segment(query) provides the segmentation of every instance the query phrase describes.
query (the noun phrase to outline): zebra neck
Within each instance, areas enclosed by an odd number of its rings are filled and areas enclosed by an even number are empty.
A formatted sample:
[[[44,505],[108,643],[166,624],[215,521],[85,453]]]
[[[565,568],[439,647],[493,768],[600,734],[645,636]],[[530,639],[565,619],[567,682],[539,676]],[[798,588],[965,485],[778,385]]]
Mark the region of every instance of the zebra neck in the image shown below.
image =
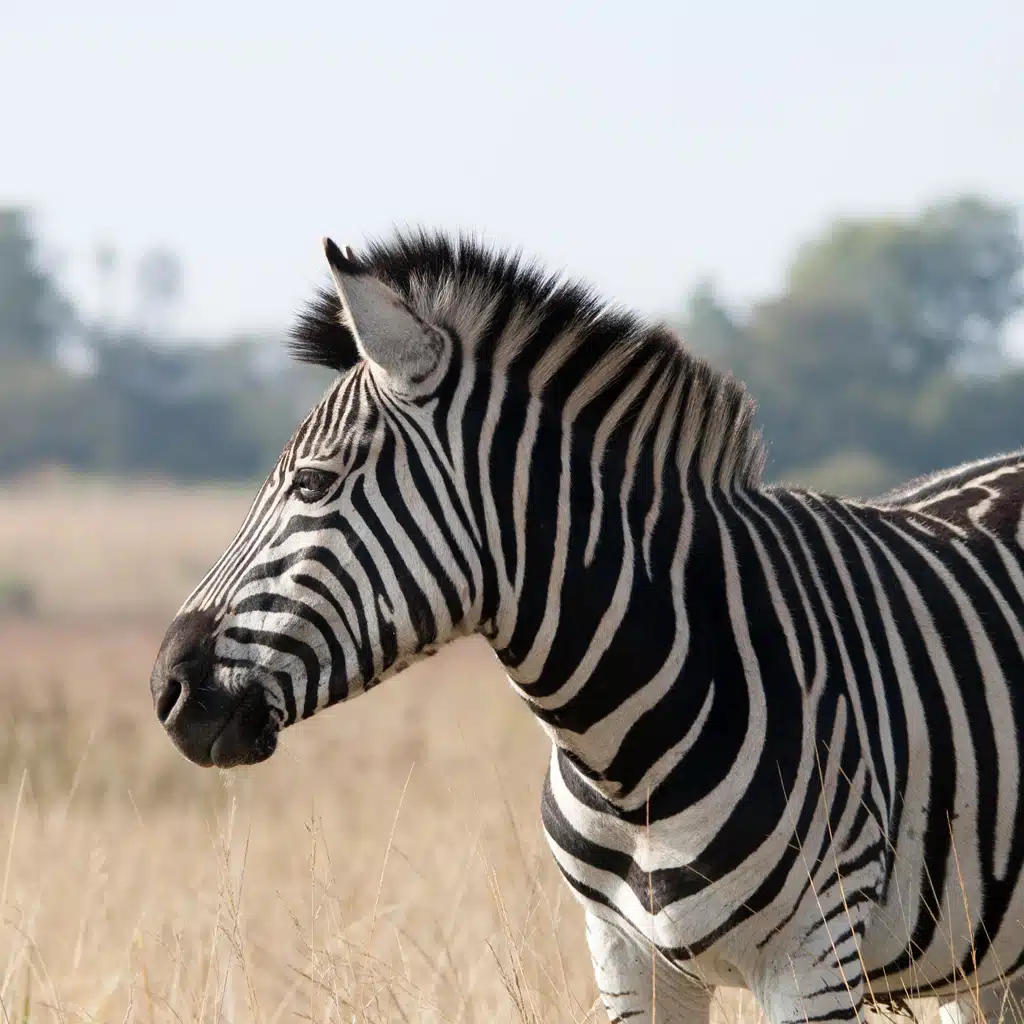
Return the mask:
[[[608,799],[625,809],[649,799],[692,748],[708,757],[706,727],[711,720],[725,749],[741,741],[748,699],[743,671],[735,662],[719,510],[732,508],[736,494],[692,480],[673,500],[665,497],[654,525],[646,514],[648,503],[616,518],[608,516],[593,557],[588,561],[584,536],[570,543],[563,571],[552,581],[550,552],[544,560],[549,569],[538,589],[524,593],[512,642],[496,652],[530,707],[570,763]],[[693,788],[674,785],[677,793]]]

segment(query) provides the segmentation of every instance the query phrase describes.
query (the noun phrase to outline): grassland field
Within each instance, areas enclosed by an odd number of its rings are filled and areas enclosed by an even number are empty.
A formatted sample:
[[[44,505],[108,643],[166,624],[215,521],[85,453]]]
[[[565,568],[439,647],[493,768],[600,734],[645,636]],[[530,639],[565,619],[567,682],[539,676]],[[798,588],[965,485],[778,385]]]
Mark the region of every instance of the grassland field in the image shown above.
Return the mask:
[[[336,707],[286,733],[276,756],[261,766],[224,773],[191,766],[171,746],[154,718],[147,684],[152,660],[171,615],[242,522],[252,490],[181,489],[156,484],[92,482],[43,475],[0,488],[0,1020],[237,1022],[520,1021],[539,1022],[600,1021],[579,909],[558,876],[541,835],[538,807],[548,745],[481,641],[462,641],[348,706]],[[755,1020],[750,997],[725,991],[714,1012],[721,1021]]]

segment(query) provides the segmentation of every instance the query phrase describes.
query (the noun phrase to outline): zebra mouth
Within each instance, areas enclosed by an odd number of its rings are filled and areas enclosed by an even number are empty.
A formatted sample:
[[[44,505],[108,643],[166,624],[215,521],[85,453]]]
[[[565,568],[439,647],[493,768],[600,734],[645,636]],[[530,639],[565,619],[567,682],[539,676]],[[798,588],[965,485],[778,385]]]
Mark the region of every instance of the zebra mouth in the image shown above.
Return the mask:
[[[252,685],[247,690],[213,741],[210,748],[210,760],[213,766],[227,768],[256,764],[266,760],[275,752],[277,744],[278,727],[262,686]]]

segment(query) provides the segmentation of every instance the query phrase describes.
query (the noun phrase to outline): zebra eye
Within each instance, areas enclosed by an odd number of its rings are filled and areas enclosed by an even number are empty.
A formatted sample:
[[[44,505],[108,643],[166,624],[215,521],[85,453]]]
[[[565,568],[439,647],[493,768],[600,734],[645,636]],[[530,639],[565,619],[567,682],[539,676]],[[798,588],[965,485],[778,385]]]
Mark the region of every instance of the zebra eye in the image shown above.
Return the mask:
[[[322,499],[327,493],[338,478],[337,474],[330,471],[308,467],[297,469],[292,478],[291,491],[302,501],[311,503]]]

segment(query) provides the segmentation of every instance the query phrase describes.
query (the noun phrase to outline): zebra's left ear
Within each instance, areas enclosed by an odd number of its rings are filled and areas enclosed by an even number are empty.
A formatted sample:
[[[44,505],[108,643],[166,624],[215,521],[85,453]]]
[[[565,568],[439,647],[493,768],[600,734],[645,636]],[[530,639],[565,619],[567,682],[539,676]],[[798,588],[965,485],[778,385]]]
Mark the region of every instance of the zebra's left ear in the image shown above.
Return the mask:
[[[330,239],[325,238],[322,242],[342,307],[343,315],[354,336],[359,349],[364,357],[381,368],[398,383],[414,387],[425,382],[437,367],[443,353],[444,340],[437,331],[414,314],[396,292],[375,276],[370,269],[355,259],[348,247],[343,251]]]

